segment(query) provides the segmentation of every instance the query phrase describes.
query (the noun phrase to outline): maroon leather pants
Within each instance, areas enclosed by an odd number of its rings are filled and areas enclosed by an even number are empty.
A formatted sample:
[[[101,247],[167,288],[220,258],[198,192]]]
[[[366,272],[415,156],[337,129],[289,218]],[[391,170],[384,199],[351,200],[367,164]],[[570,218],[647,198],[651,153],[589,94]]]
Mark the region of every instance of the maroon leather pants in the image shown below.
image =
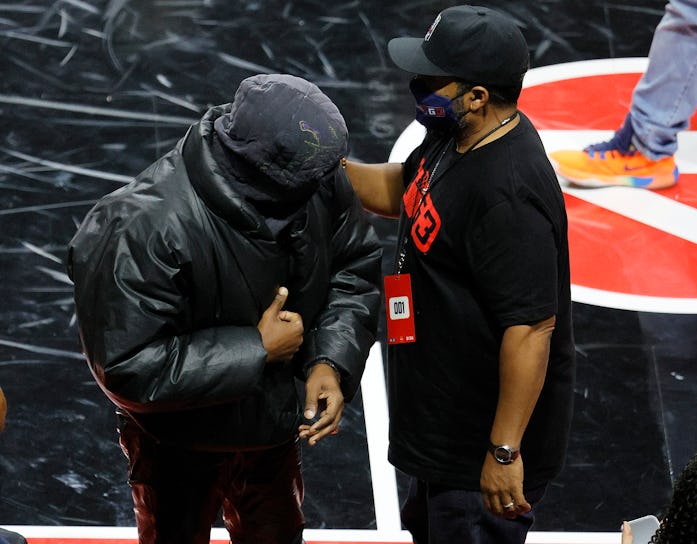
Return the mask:
[[[186,450],[157,442],[143,432],[133,422],[125,422],[120,427],[120,444],[129,461],[129,485],[131,486],[140,544],[209,544],[211,527],[216,521],[221,508],[223,521],[233,544],[301,544],[304,521],[301,506],[303,498],[303,483],[300,468],[298,445],[292,441],[272,449],[243,452],[203,452]]]

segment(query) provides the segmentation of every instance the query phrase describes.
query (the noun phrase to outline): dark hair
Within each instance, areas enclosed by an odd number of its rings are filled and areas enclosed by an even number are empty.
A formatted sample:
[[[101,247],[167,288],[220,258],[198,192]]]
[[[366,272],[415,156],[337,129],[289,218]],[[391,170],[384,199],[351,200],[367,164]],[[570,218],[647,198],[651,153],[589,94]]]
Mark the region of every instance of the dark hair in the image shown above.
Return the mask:
[[[688,463],[676,480],[671,501],[666,511],[659,528],[651,539],[649,544],[683,544],[689,542],[694,542],[697,529],[697,454]]]
[[[480,85],[486,88],[489,92],[490,99],[489,100],[494,106],[516,106],[517,102],[522,90],[522,83],[514,86],[496,86],[485,84],[476,84],[460,80],[455,80],[458,85],[458,94],[462,95],[469,91],[475,86]]]

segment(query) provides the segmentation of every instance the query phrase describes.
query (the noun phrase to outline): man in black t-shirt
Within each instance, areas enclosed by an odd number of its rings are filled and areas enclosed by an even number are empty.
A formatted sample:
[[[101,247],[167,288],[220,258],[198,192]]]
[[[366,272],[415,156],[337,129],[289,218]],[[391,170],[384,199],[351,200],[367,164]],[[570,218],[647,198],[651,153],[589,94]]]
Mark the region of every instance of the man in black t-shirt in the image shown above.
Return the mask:
[[[441,11],[423,38],[396,38],[388,44],[393,62],[416,75],[410,86],[417,103],[416,117],[428,128],[424,141],[403,164],[368,165],[344,160],[350,180],[366,208],[381,215],[401,217],[394,274],[385,280],[388,330],[388,393],[390,412],[390,462],[413,478],[409,496],[402,510],[402,520],[417,544],[486,543],[523,543],[533,520],[533,507],[563,464],[572,410],[574,362],[566,215],[562,193],[536,130],[516,105],[529,62],[526,42],[515,24],[497,11],[475,6],[458,6]]]

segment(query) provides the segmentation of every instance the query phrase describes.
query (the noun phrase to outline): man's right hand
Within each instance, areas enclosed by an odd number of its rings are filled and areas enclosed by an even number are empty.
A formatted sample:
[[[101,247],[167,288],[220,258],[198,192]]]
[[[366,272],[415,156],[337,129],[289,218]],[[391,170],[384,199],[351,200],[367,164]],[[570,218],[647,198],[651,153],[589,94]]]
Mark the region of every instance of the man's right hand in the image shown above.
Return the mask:
[[[284,362],[290,360],[299,349],[303,341],[303,335],[304,329],[301,317],[298,313],[282,310],[288,296],[288,289],[280,286],[273,301],[263,314],[257,326],[262,338],[262,342],[267,354],[266,362]]]

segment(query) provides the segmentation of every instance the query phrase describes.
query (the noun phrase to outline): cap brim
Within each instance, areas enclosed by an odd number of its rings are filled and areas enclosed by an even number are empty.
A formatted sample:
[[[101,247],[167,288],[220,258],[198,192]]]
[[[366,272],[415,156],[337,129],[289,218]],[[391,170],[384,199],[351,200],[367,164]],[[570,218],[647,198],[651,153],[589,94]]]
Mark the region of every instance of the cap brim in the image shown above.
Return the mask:
[[[430,76],[445,76],[452,75],[441,69],[427,58],[424,53],[422,47],[424,40],[420,38],[404,37],[398,37],[390,40],[388,44],[388,51],[392,60],[399,68],[416,74]]]

